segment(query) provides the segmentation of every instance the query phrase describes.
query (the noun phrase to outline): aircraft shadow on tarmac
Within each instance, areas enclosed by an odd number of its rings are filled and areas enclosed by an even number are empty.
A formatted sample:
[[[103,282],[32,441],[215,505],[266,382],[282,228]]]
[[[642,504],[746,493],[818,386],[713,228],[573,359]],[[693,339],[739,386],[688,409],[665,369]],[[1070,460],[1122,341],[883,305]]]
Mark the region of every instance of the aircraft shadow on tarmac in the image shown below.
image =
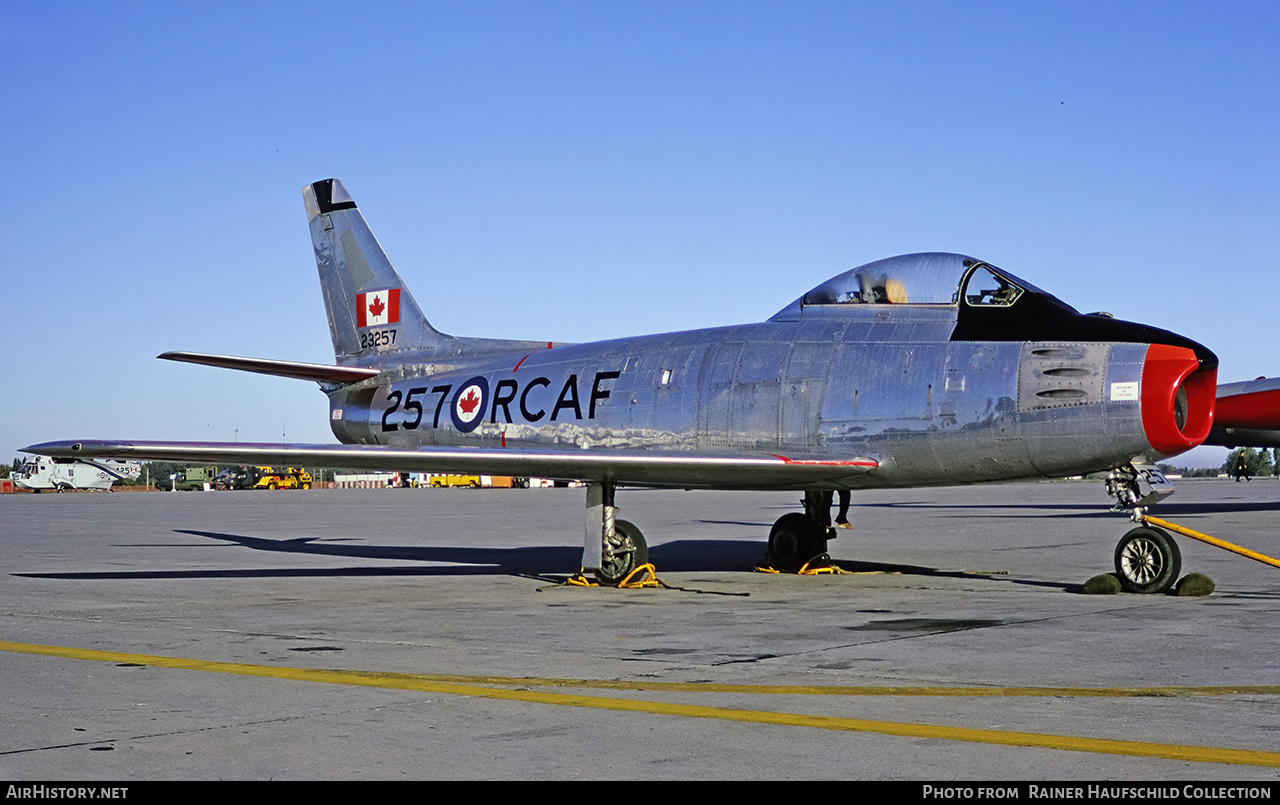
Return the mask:
[[[270,539],[216,532],[176,529],[177,533],[226,542],[259,551],[414,562],[447,562],[448,566],[356,566],[337,568],[262,568],[43,573],[15,573],[20,577],[75,580],[218,578],[430,576],[509,575],[543,578],[569,575],[581,557],[580,548],[573,546],[498,548],[439,546],[401,547],[350,544],[357,538],[317,538]],[[660,572],[734,571],[751,572],[764,558],[764,546],[758,540],[678,540],[651,547],[650,558]],[[977,572],[888,563],[840,560],[839,567],[854,573],[878,573],[959,578],[983,578],[1078,592],[1080,585],[1028,580]],[[760,523],[739,523],[756,527]]]

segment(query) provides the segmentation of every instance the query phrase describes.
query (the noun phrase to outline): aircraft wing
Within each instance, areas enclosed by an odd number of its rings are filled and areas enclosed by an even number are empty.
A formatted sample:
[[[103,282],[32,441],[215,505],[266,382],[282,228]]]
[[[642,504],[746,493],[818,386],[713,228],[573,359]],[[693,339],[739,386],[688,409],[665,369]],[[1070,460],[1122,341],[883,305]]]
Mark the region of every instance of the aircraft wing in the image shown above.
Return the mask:
[[[775,454],[701,454],[674,451],[436,447],[398,448],[385,446],[191,442],[100,441],[88,440],[48,442],[23,448],[24,452],[60,458],[113,458],[236,464],[281,465],[417,472],[504,475],[562,480],[607,481],[615,484],[677,488],[772,489],[842,488],[854,478],[880,466],[874,457],[854,457],[842,460],[795,459]]]
[[[1280,378],[1261,378],[1251,381],[1218,385],[1213,427],[1204,444],[1232,447],[1280,447]]]

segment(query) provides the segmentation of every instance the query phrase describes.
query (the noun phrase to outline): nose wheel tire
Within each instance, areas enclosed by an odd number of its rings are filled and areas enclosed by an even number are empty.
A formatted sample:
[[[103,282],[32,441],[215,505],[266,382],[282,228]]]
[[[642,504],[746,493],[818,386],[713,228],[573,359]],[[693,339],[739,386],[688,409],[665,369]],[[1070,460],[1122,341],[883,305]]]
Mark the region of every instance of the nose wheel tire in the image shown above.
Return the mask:
[[[611,556],[603,559],[602,567],[593,572],[597,581],[601,586],[618,586],[633,570],[649,561],[647,544],[641,532],[632,522],[617,519],[614,526],[616,540],[612,546]]]
[[[1168,534],[1160,529],[1144,526],[1130,530],[1122,537],[1115,550],[1115,568],[1123,588],[1127,591],[1137,593],[1161,593],[1171,588],[1178,579],[1181,569],[1181,559],[1179,547]]]
[[[795,570],[814,557],[826,552],[826,527],[799,513],[792,513],[783,516],[776,521],[770,533],[768,545],[769,564],[778,569]]]

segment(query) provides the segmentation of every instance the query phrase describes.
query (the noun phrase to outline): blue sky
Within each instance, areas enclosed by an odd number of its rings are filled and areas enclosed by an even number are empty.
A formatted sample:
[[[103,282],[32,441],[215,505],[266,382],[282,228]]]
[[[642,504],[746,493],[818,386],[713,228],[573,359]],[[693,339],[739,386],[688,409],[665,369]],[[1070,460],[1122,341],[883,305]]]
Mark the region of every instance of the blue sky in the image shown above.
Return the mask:
[[[1024,277],[1084,311],[1102,310],[1183,333],[1218,351],[1223,382],[1280,373],[1269,316],[1280,309],[1280,47],[1280,5],[1273,2],[696,2],[132,3],[0,2],[0,149],[7,208],[0,222],[5,313],[0,461],[30,442],[79,437],[329,442],[325,399],[311,384],[154,360],[171,349],[329,362],[332,356],[300,197],[303,184],[341,177],[434,325],[454,334],[575,341],[761,320],[831,274],[893,254],[931,250],[971,253]]]

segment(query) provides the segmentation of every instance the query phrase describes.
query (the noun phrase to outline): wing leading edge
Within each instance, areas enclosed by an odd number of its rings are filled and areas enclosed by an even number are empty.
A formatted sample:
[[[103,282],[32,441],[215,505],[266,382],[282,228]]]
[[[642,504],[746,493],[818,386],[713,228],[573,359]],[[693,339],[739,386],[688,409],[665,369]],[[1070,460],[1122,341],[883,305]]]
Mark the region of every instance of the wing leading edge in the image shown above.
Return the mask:
[[[781,455],[725,455],[625,450],[540,450],[509,448],[427,447],[403,449],[382,446],[195,442],[167,442],[86,440],[49,442],[23,448],[23,452],[62,458],[113,458],[241,464],[279,464],[392,471],[474,473],[591,481],[654,487],[739,489],[806,489],[847,487],[854,478],[879,467],[878,460],[866,456],[837,461],[792,459]]]

